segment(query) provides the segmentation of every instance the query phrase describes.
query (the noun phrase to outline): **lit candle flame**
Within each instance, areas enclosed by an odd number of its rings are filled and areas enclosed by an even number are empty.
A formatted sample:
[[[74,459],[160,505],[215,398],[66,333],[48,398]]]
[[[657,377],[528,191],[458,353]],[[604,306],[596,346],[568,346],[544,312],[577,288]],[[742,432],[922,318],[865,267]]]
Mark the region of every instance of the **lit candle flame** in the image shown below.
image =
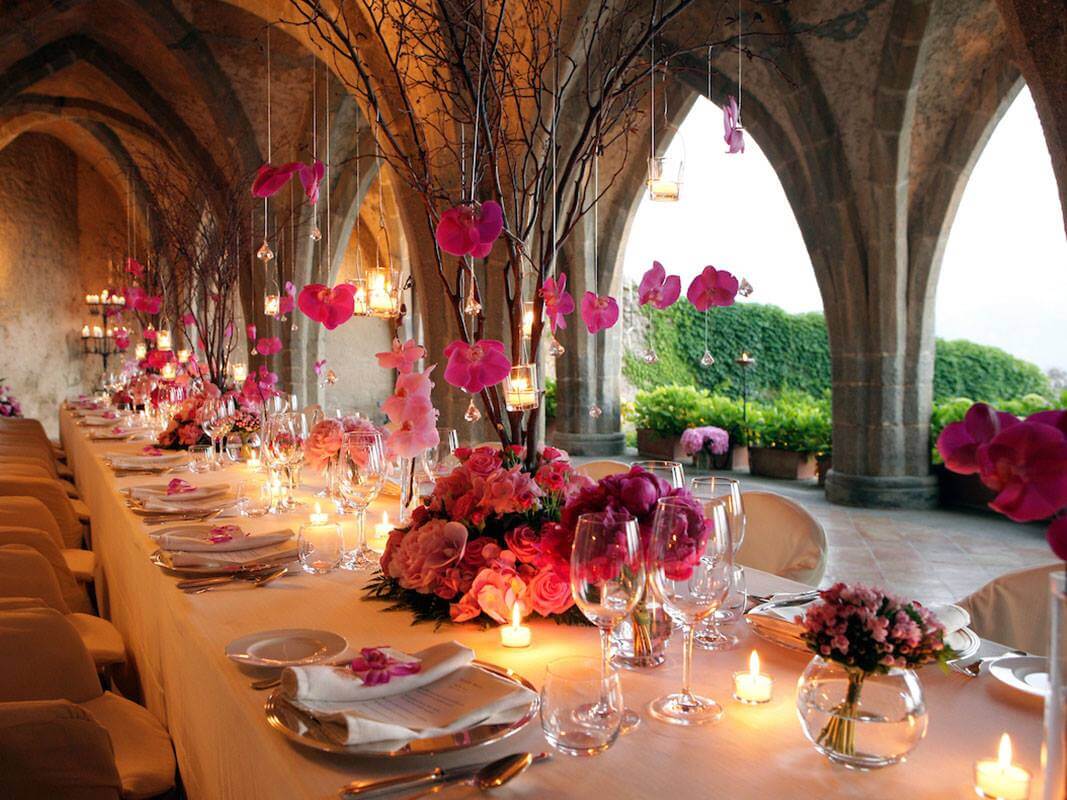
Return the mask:
[[[521,613],[521,603],[516,603],[513,605],[512,620],[511,626],[516,629],[520,627],[522,618]],[[1009,745],[1009,759],[1010,757],[1010,743]]]
[[[320,504],[317,500],[315,503],[315,510],[314,512],[316,515],[321,514],[321,506]]]
[[[1000,740],[998,750],[998,764],[1001,769],[1006,769],[1011,766],[1013,753],[1011,741],[1008,734],[1004,732]]]
[[[757,651],[753,650],[750,656],[749,664],[750,675],[754,677],[758,676],[760,672],[760,664]]]

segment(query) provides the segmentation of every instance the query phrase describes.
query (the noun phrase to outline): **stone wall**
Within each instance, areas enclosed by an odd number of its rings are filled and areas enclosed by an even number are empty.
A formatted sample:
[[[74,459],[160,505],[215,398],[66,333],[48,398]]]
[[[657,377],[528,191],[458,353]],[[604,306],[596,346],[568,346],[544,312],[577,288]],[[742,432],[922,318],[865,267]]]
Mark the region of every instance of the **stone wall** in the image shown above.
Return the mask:
[[[122,208],[103,178],[54,137],[26,133],[0,152],[0,375],[20,400],[25,415],[40,418],[51,433],[57,432],[56,409],[63,398],[88,386],[100,375],[100,358],[82,356],[79,330],[86,320],[82,298],[89,291],[98,291],[105,285],[107,242],[122,223]]]

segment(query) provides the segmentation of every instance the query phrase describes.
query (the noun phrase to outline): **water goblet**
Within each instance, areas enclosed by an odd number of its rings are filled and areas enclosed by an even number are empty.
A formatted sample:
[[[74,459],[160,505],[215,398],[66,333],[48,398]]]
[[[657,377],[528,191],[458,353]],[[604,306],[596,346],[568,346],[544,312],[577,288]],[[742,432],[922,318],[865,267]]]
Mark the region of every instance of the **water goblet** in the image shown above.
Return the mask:
[[[367,508],[380,493],[384,486],[388,469],[381,432],[371,430],[359,430],[346,433],[343,438],[337,466],[341,492],[345,500],[356,510],[356,541],[354,547],[347,548],[341,563],[342,568],[354,571],[366,571],[376,562],[377,555],[367,544],[365,527]]]
[[[298,545],[299,561],[304,571],[313,574],[324,574],[330,572],[340,564],[344,551],[343,537],[341,526],[336,523],[302,524],[298,532]]]
[[[549,662],[541,692],[540,717],[545,738],[552,747],[565,754],[575,756],[589,756],[605,751],[613,744],[619,735],[623,712],[621,685],[617,671],[609,665],[607,675],[598,659],[584,657],[568,657]],[[586,712],[589,708],[602,706],[605,713],[589,716]]]
[[[682,464],[676,461],[648,460],[634,462],[632,466],[640,467],[647,472],[661,478],[674,488],[684,488],[685,484],[684,468]]]
[[[302,464],[304,457],[304,448],[308,433],[307,418],[302,412],[283,412],[269,416],[267,427],[266,447],[272,466],[278,469],[285,477],[288,491],[282,507],[289,510],[300,505],[294,498],[294,492],[296,488],[296,469]]]
[[[214,467],[213,451],[211,445],[205,445],[197,444],[189,447],[188,452],[190,456],[190,460],[188,466],[189,471],[195,473],[201,473],[211,471]]]
[[[272,503],[272,495],[269,483],[249,480],[240,482],[237,489],[237,505],[240,515],[246,517],[258,517],[267,514],[270,510]]]
[[[679,725],[697,725],[718,721],[723,715],[722,707],[712,699],[695,694],[691,688],[692,653],[696,626],[721,606],[728,593],[733,565],[733,551],[723,505],[713,504],[707,508],[707,517],[689,500],[679,497],[667,497],[658,501],[653,520],[653,529],[646,567],[651,575],[651,584],[656,597],[670,616],[681,626],[684,638],[682,690],[653,700],[649,705],[649,712],[658,720]]]
[[[745,535],[746,521],[740,483],[737,479],[719,476],[704,476],[691,479],[692,494],[706,506],[713,504],[722,504],[730,531],[734,555],[738,552]],[[723,608],[709,616],[698,629],[696,635],[696,643],[702,648],[708,650],[717,650],[730,649],[738,643],[738,637],[721,630],[719,623],[730,618],[730,614]]]

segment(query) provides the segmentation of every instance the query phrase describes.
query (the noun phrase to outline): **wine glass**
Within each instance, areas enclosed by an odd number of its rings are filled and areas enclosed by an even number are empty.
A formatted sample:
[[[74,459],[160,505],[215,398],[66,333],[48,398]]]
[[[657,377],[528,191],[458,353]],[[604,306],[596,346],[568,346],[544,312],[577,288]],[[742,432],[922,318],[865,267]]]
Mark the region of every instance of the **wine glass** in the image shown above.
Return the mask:
[[[674,488],[684,488],[685,484],[684,468],[681,463],[673,461],[649,460],[634,462],[632,466],[640,467],[647,472],[664,480]]]
[[[424,453],[423,460],[426,473],[434,480],[450,473],[461,463],[455,458],[454,453],[458,446],[458,432],[452,428],[437,428],[439,436],[439,443],[434,447],[430,448]]]
[[[341,565],[344,570],[365,571],[375,562],[376,554],[367,545],[365,527],[367,509],[383,488],[388,470],[382,436],[379,431],[359,430],[344,434],[338,461],[341,493],[345,499],[356,511],[357,520],[356,524],[357,540],[354,548],[347,548]]]
[[[219,397],[209,397],[204,400],[197,412],[197,421],[201,428],[210,437],[212,452],[212,464],[217,466],[218,462],[215,455],[218,445],[218,439],[225,436],[229,429],[226,420],[225,402]]]
[[[624,512],[620,514],[609,512],[582,514],[577,523],[571,558],[570,582],[572,595],[584,616],[598,627],[600,634],[603,685],[607,686],[611,670],[611,635],[615,626],[630,614],[641,597],[645,581],[645,574],[637,521]],[[631,709],[624,709],[621,725],[623,734],[640,724],[640,717]],[[609,709],[609,705],[604,698],[588,710],[589,716],[601,716],[618,711]]]
[[[691,663],[696,626],[721,606],[729,592],[733,565],[733,550],[723,504],[712,504],[704,515],[685,498],[670,497],[659,500],[655,511],[651,544],[646,567],[650,572],[653,591],[667,612],[682,627],[684,638],[682,690],[653,700],[649,705],[649,712],[660,721],[682,725],[697,725],[718,721],[722,716],[723,708],[712,699],[695,694],[691,690]]]
[[[727,522],[730,530],[735,557],[745,536],[746,522],[740,483],[737,479],[719,476],[708,476],[691,479],[692,494],[705,505],[716,503],[724,505]],[[696,636],[696,643],[704,649],[713,650],[732,649],[740,639],[735,635],[722,630],[719,623],[733,617],[728,611],[721,609],[708,617],[698,630]]]
[[[296,486],[295,471],[304,460],[304,447],[308,433],[306,416],[300,412],[283,412],[272,416],[268,419],[266,446],[272,465],[284,473],[289,489],[282,507],[288,510],[300,505],[292,498]]]

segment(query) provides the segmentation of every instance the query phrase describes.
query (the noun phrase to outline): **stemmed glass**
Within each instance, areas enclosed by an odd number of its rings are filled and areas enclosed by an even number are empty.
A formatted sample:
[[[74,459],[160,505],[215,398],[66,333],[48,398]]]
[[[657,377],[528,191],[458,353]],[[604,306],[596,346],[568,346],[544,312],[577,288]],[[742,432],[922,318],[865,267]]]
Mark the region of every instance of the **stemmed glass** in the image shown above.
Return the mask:
[[[735,558],[745,535],[746,521],[740,484],[737,479],[719,476],[708,476],[691,479],[692,494],[706,506],[710,504],[724,504],[727,523],[730,529]],[[726,609],[720,609],[710,616],[698,630],[696,636],[696,643],[704,649],[713,650],[731,649],[739,642],[738,636],[721,630],[720,623],[735,616]],[[744,591],[744,586],[734,586],[731,591]]]
[[[718,721],[723,713],[722,707],[712,699],[695,694],[691,691],[691,667],[695,627],[721,606],[730,588],[733,565],[733,550],[723,504],[712,504],[706,511],[706,517],[687,500],[679,497],[667,497],[658,502],[653,521],[652,539],[647,563],[654,593],[669,615],[682,627],[684,639],[682,690],[651,701],[649,712],[659,720],[680,725],[696,725]]]
[[[198,423],[211,440],[212,452],[212,462],[216,468],[220,465],[217,455],[220,448],[219,441],[225,439],[232,426],[232,417],[234,413],[233,399],[212,398],[205,399],[198,412]]]
[[[641,597],[645,581],[645,573],[637,521],[628,515],[609,512],[582,514],[577,523],[571,558],[570,582],[572,595],[585,617],[599,628],[603,683],[606,688],[611,672],[611,635],[615,626],[630,614]],[[625,733],[640,724],[640,717],[631,709],[623,709],[621,731]],[[603,697],[588,713],[599,717],[619,713]]]
[[[346,433],[343,438],[338,463],[341,492],[345,499],[356,511],[357,542],[355,548],[347,548],[340,567],[354,571],[366,571],[375,562],[376,554],[367,546],[365,526],[367,508],[380,493],[384,485],[388,469],[381,432],[376,431],[361,430]]]
[[[437,446],[428,449],[424,454],[423,459],[425,471],[430,478],[434,480],[441,476],[449,474],[460,463],[453,455],[458,446],[458,432],[452,428],[438,428],[439,442]]]
[[[685,484],[684,469],[681,463],[673,461],[652,461],[634,461],[633,466],[640,467],[646,471],[664,480],[674,488],[684,488]]]
[[[304,460],[304,448],[308,433],[307,420],[304,414],[299,412],[285,412],[270,416],[267,423],[266,448],[271,464],[284,473],[288,486],[288,491],[283,506],[287,510],[299,505],[292,496],[296,487],[295,471]]]

